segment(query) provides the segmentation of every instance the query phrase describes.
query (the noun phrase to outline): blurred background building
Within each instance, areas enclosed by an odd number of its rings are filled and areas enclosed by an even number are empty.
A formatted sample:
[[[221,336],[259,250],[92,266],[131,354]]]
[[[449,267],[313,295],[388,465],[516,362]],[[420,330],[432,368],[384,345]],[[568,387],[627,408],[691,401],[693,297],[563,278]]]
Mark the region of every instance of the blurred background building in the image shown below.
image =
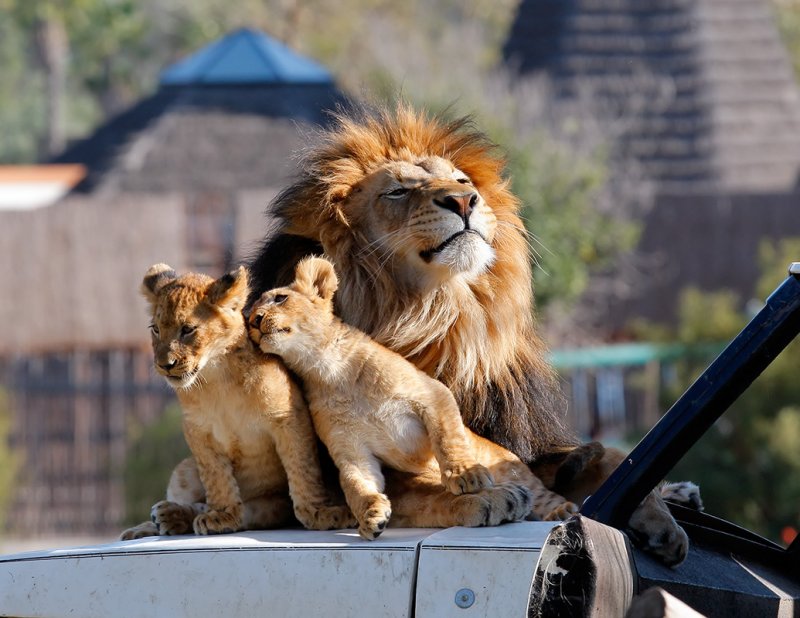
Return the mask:
[[[151,370],[147,318],[137,289],[143,272],[155,261],[216,274],[245,259],[268,230],[262,211],[293,173],[293,155],[314,140],[313,128],[326,122],[327,112],[349,99],[392,100],[400,96],[429,109],[470,114],[506,150],[513,189],[522,198],[536,269],[534,280],[541,320],[570,399],[570,421],[583,436],[625,441],[647,430],[697,369],[741,326],[762,296],[785,276],[785,264],[800,248],[800,92],[794,67],[800,66],[800,3],[796,0],[459,0],[392,2],[369,0],[243,3],[235,12],[223,1],[134,3],[88,0],[75,9],[47,1],[12,0],[0,23],[0,164],[0,246],[4,254],[0,306],[0,517],[13,534],[113,533],[126,521],[136,521],[162,492],[170,468],[179,457],[171,394]],[[734,429],[722,427],[707,455],[747,433],[769,439],[771,423],[800,440],[800,395],[780,372],[765,383],[764,392],[779,392],[768,411],[757,401],[742,408]],[[799,488],[757,497],[782,513],[772,521],[746,508],[745,520],[768,531],[800,515],[787,506]],[[800,469],[800,460],[775,444],[768,469]],[[723,469],[708,456],[695,465]],[[711,492],[723,508],[738,508]]]

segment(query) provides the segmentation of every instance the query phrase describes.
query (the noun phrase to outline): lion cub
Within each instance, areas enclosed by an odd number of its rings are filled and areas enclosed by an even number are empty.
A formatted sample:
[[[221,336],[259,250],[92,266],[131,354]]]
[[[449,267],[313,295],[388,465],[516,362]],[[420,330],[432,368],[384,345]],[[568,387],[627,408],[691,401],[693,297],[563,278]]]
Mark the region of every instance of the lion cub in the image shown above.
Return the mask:
[[[316,431],[326,445],[340,473],[340,483],[364,539],[376,538],[387,524],[394,508],[393,523],[403,526],[430,527],[494,525],[532,515],[546,519],[562,519],[577,511],[575,505],[545,488],[524,463],[507,450],[472,433],[463,424],[457,404],[448,389],[401,357],[335,317],[331,300],[339,284],[330,261],[314,257],[298,263],[295,281],[288,287],[267,291],[255,305],[250,317],[250,334],[264,352],[281,356],[288,367],[301,377]],[[408,474],[404,477],[389,471],[388,497],[381,465]]]
[[[147,271],[141,289],[152,310],[151,329],[155,368],[175,390],[183,410],[183,430],[193,456],[178,464],[171,477],[166,499],[152,508],[152,521],[123,532],[122,540],[158,534],[181,534],[192,531],[201,535],[280,526],[292,521],[292,513],[306,528],[327,529],[346,527],[354,523],[346,506],[330,505],[322,480],[312,422],[300,390],[278,358],[261,354],[249,339],[241,310],[249,294],[246,270],[242,267],[216,280],[204,275],[190,273],[179,277],[168,265],[156,264]]]

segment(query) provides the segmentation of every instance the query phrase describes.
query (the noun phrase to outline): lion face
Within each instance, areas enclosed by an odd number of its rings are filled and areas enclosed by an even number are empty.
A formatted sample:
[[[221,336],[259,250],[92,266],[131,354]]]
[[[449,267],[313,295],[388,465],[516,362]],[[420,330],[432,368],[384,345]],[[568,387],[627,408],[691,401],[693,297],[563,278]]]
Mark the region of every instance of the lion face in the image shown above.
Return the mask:
[[[150,305],[152,318],[150,326],[155,368],[174,389],[187,389],[195,383],[205,367],[229,348],[245,330],[241,310],[248,293],[246,272],[243,267],[216,280],[204,275],[190,273],[179,277],[168,265],[156,264],[148,270],[143,280],[141,290]]]
[[[410,280],[422,283],[438,282],[460,274],[472,279],[488,269],[496,257],[492,247],[497,223],[494,213],[467,175],[446,159],[434,156],[412,160],[389,161],[368,175],[356,185],[342,207],[366,242],[361,251],[375,252],[384,263],[390,263]]]
[[[296,280],[289,286],[266,291],[254,305],[249,318],[249,335],[263,352],[282,356],[288,360],[297,356],[302,357],[324,346],[329,324],[334,320],[332,299],[338,284],[333,267],[326,259],[310,258],[299,263],[296,270]]]

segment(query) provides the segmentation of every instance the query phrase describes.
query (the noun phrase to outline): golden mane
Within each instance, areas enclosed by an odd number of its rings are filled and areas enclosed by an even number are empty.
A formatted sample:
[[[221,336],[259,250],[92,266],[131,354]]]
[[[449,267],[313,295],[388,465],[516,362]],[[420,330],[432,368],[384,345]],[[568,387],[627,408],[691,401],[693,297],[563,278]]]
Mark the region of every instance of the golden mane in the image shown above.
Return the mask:
[[[524,228],[518,216],[519,204],[503,175],[505,161],[496,148],[466,117],[450,121],[420,113],[401,103],[397,108],[336,114],[332,126],[320,133],[320,143],[305,154],[301,161],[299,178],[276,198],[271,210],[281,224],[277,234],[269,239],[252,265],[255,292],[287,283],[299,257],[322,249],[334,263],[342,283],[336,297],[337,314],[449,386],[459,403],[465,423],[476,432],[504,446],[528,461],[554,448],[577,444],[563,423],[563,402],[555,375],[545,359],[545,349],[534,327],[530,261]],[[497,231],[492,243],[496,256],[490,267],[471,282],[455,277],[434,289],[420,292],[399,278],[380,252],[371,250],[362,233],[352,223],[351,200],[363,178],[389,161],[413,161],[432,156],[445,158],[467,175],[497,217]]]

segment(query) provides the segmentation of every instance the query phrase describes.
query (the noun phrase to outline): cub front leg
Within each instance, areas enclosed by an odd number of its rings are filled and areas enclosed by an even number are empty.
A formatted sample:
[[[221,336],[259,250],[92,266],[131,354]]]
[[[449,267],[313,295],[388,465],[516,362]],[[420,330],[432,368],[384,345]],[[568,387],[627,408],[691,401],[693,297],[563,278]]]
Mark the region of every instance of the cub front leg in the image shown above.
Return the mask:
[[[218,534],[235,532],[243,529],[243,505],[238,486],[234,476],[231,461],[217,451],[210,435],[186,424],[185,435],[195,458],[200,479],[206,491],[207,510],[196,515],[192,525],[195,534],[201,535]]]
[[[126,530],[122,534],[119,540],[128,540],[141,538],[149,536],[170,535],[179,535],[191,533],[194,519],[196,515],[206,510],[205,499],[205,491],[198,473],[196,461],[192,456],[180,462],[174,469],[171,474],[166,493],[166,499],[155,504],[151,509],[150,520]]]
[[[494,481],[488,469],[477,461],[466,429],[463,424],[460,412],[454,398],[447,387],[437,382],[431,382],[432,389],[426,401],[414,402],[412,406],[423,422],[430,438],[432,450],[441,470],[442,485],[453,494],[474,493],[493,485]]]
[[[295,516],[305,528],[320,530],[340,529],[354,526],[356,522],[348,506],[332,504],[322,478],[317,449],[317,439],[309,411],[298,391],[293,405],[286,415],[279,416],[271,429],[278,454],[286,472]]]
[[[370,453],[359,453],[333,448],[328,445],[332,457],[340,473],[340,483],[348,505],[357,522],[359,534],[367,540],[373,540],[381,534],[388,524],[391,516],[391,504],[389,499],[384,493],[384,480],[380,467],[380,462]]]

